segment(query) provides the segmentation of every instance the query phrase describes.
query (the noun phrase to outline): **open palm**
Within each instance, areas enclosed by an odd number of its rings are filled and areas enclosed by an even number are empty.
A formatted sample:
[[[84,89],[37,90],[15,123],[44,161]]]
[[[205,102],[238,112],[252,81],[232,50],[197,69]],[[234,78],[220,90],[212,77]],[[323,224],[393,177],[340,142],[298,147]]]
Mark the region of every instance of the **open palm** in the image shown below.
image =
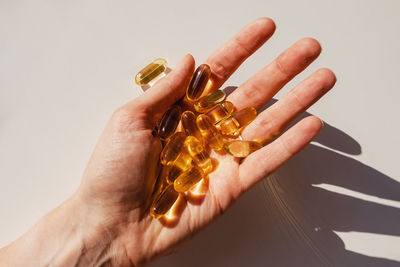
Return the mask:
[[[210,156],[219,162],[218,168],[209,175],[203,194],[198,198],[188,195],[179,199],[181,209],[173,224],[150,217],[146,209],[157,176],[161,143],[158,138],[153,136],[152,132],[157,121],[166,110],[183,96],[193,73],[195,64],[192,56],[186,55],[179,63],[174,70],[141,96],[133,100],[117,110],[108,124],[97,146],[85,172],[82,183],[77,194],[94,210],[104,218],[104,226],[115,239],[113,246],[121,251],[121,263],[135,264],[149,261],[156,256],[168,252],[178,244],[209,223],[228,208],[239,196],[279,167],[310,142],[323,126],[322,121],[315,117],[307,117],[280,135],[295,118],[315,102],[335,84],[335,75],[328,69],[318,70],[290,91],[287,95],[270,107],[258,114],[257,118],[241,132],[244,140],[259,140],[269,144],[255,152],[241,162],[229,155],[220,155],[213,152]],[[269,64],[237,88],[227,99],[239,109],[251,106],[260,109],[288,82],[310,64],[319,54],[321,50],[319,43],[310,37],[297,42],[285,51]],[[267,18],[260,18],[244,28],[229,41],[211,55],[205,62],[211,67],[213,86],[208,90],[217,90],[239,66],[248,57],[270,38],[275,29],[274,22]]]

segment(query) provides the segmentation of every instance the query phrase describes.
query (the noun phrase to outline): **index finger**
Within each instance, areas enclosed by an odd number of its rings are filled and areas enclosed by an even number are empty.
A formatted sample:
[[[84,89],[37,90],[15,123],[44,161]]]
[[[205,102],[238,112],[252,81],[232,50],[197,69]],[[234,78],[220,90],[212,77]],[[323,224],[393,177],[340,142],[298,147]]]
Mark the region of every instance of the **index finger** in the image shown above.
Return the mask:
[[[271,37],[275,30],[275,23],[269,18],[259,18],[242,29],[232,38],[222,46],[211,54],[204,62],[210,66],[212,73],[211,77],[212,85],[206,93],[218,89],[233,73],[242,63],[260,47]]]

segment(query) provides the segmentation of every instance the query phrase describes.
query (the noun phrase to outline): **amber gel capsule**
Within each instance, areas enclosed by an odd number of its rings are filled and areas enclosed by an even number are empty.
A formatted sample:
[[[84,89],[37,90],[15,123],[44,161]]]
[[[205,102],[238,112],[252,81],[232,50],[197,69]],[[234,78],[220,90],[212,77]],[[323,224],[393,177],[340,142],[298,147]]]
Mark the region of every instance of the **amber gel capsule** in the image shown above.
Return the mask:
[[[196,122],[199,129],[203,137],[203,138],[210,147],[216,150],[221,150],[223,147],[224,143],[223,138],[222,136],[214,126],[208,116],[204,114],[202,114],[197,117]]]
[[[222,134],[228,136],[237,137],[239,134],[240,129],[246,126],[257,117],[257,112],[254,107],[249,107],[244,109],[243,109],[233,114],[229,117],[216,124],[217,129],[219,129]]]
[[[167,62],[166,60],[162,58],[158,58],[149,64],[140,71],[139,71],[135,77],[135,81],[137,85],[142,86],[146,85],[166,70],[167,66]]]
[[[208,173],[212,171],[213,165],[212,167],[212,162],[209,156],[204,149],[203,145],[201,143],[196,137],[192,136],[187,136],[184,144],[186,148],[186,149],[191,156],[195,163],[206,173]]]
[[[190,169],[184,172],[175,179],[174,183],[174,187],[175,191],[180,192],[185,192],[187,191],[204,177],[204,173],[199,167],[195,166]]]
[[[224,147],[227,152],[236,157],[238,157],[242,158],[246,157],[255,151],[263,147],[262,146],[261,144],[255,141],[235,140],[234,140],[227,143],[226,143]]]
[[[202,136],[196,124],[196,116],[193,112],[189,111],[186,111],[182,114],[181,119],[182,125],[187,136],[194,136],[198,139],[201,140]]]
[[[163,140],[164,140],[171,136],[175,131],[179,123],[181,115],[181,109],[178,105],[174,105],[168,110],[167,110],[161,119],[159,124],[158,127],[158,136]]]
[[[167,143],[161,152],[160,157],[161,163],[165,165],[169,162],[171,161],[175,161],[175,160],[179,155],[182,151],[184,144],[185,139],[186,137],[184,133],[182,132],[177,132],[171,136]]]
[[[215,90],[209,94],[200,98],[194,105],[195,110],[200,113],[204,113],[225,100],[226,96],[226,95],[223,91],[219,90]]]
[[[157,196],[151,206],[150,211],[150,215],[154,218],[158,219],[162,217],[163,215],[169,211],[169,210],[173,205],[177,199],[179,195],[179,193],[174,190],[174,186],[173,185],[169,185]]]
[[[216,124],[225,118],[229,117],[233,112],[234,114],[235,109],[234,105],[231,102],[227,101],[216,105],[215,107],[208,111],[207,111],[206,115],[208,115],[212,121],[213,124]]]
[[[193,167],[192,160],[192,158],[186,150],[185,147],[183,147],[180,154],[178,156],[174,161],[167,163],[168,168],[169,168],[167,176],[167,179],[168,183],[173,183],[176,178],[183,172]]]
[[[195,71],[188,88],[186,94],[187,98],[191,101],[195,101],[199,99],[205,88],[211,75],[211,71],[210,67],[206,64],[202,64]]]

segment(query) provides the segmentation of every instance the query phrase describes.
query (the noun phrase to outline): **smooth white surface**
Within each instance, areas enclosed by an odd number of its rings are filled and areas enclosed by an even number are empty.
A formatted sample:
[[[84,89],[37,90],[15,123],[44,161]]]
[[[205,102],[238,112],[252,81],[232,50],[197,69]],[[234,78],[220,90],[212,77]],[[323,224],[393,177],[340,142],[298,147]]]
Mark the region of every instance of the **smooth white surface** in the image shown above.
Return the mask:
[[[107,120],[115,108],[142,92],[133,82],[134,73],[154,58],[165,57],[172,68],[184,53],[192,52],[198,64],[243,26],[260,16],[269,16],[275,20],[278,28],[271,40],[243,65],[224,86],[237,86],[297,40],[308,35],[318,39],[324,49],[319,59],[278,94],[278,99],[298,82],[320,67],[328,67],[334,70],[338,78],[336,88],[308,111],[328,123],[317,140],[270,178],[250,191],[223,217],[192,240],[177,253],[156,261],[153,266],[319,266],[327,265],[348,266],[400,266],[400,173],[398,152],[400,148],[399,106],[400,19],[398,15],[400,1],[207,1],[196,2],[180,1],[5,1],[0,2],[0,245],[4,245],[18,237],[43,215],[72,194],[79,184],[82,171]],[[352,196],[352,191],[361,193],[363,197]],[[321,184],[334,186],[325,190]]]

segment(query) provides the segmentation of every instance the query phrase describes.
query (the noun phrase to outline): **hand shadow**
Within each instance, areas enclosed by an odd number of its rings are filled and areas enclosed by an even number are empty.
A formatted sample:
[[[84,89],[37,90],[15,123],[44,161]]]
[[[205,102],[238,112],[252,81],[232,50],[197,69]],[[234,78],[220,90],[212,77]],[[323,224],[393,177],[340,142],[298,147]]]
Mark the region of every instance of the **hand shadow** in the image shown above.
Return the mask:
[[[325,127],[314,141],[328,148],[313,144],[309,145],[301,152],[267,179],[245,194],[224,216],[176,253],[155,262],[152,266],[304,266],[400,266],[400,262],[389,259],[373,257],[346,250],[344,243],[334,231],[348,232],[353,231],[400,236],[400,209],[333,192],[314,186],[320,184],[329,184],[385,199],[400,201],[400,183],[379,171],[343,154],[344,153],[355,155],[361,154],[361,146],[352,137],[325,122]],[[311,114],[305,112],[300,119]],[[277,101],[273,100],[267,106]]]

